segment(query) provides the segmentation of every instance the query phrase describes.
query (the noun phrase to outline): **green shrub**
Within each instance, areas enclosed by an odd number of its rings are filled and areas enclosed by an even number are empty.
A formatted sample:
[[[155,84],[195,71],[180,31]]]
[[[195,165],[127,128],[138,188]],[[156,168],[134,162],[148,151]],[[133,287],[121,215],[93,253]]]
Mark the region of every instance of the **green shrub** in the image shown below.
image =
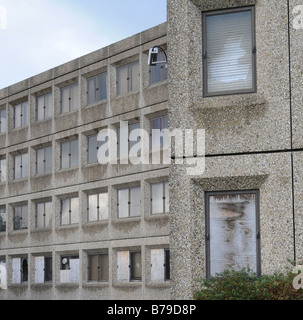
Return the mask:
[[[238,271],[233,270],[231,271],[226,271],[211,278],[201,281],[201,289],[194,294],[194,299],[199,300],[303,300],[303,289],[295,290],[292,283],[295,276],[290,270],[286,274],[280,273],[276,273],[272,275],[265,275],[258,277],[249,270],[245,269]]]

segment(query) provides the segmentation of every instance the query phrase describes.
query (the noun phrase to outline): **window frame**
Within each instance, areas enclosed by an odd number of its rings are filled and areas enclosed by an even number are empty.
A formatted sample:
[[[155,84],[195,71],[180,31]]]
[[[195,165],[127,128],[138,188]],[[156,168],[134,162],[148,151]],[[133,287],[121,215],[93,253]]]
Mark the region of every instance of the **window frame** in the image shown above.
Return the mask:
[[[94,76],[87,78],[87,105],[92,105],[98,102],[107,100],[107,73],[106,71]],[[91,100],[90,98],[89,83],[90,81],[94,81],[94,90],[93,88],[94,94],[94,99]],[[105,77],[105,88],[102,88],[102,78]],[[101,96],[102,92],[106,93],[105,94],[105,96]]]
[[[29,228],[29,208],[28,204],[23,204],[21,205],[17,205],[13,207],[13,230],[15,231],[28,230]],[[16,215],[16,210],[18,207],[21,211],[20,220],[23,220],[24,218],[24,216],[23,211],[25,207],[27,208],[26,225],[27,225],[26,227],[22,227],[22,223],[20,222],[19,221],[20,225],[19,228],[16,228],[16,221],[15,221],[17,216]]]
[[[7,181],[7,160],[6,158],[2,158],[1,160],[0,158],[0,183],[3,183]],[[5,168],[5,171],[2,171],[2,166],[6,167]],[[5,165],[2,164],[5,163]]]
[[[53,281],[53,257],[50,255],[46,255],[44,256],[35,256],[34,258],[35,268],[34,283],[38,284],[39,283],[52,283]],[[41,260],[43,257],[43,282],[41,281],[37,281],[37,260],[35,260],[40,258]],[[48,260],[48,264],[47,262]]]
[[[52,92],[48,92],[48,93],[37,95],[36,100],[36,122],[41,122],[49,120],[53,119],[52,118],[53,111],[54,105],[53,100],[53,96]],[[38,102],[40,98],[42,99],[43,97],[43,102],[44,106],[42,107],[43,109],[43,116],[41,120],[39,117],[39,104]],[[48,97],[49,95],[51,100],[50,104],[47,104],[46,101],[50,101],[45,98]]]
[[[129,281],[132,282],[142,282],[143,270],[142,258],[142,254],[141,250],[135,250],[133,251],[129,251],[129,274],[130,278]],[[134,274],[134,270],[135,266],[134,265],[135,255],[136,255],[139,254],[140,256],[140,261],[141,273],[140,277],[135,277]]]
[[[165,81],[168,79],[167,64],[167,62],[164,62],[166,59],[165,53],[161,50],[157,55],[157,64],[154,65],[149,67],[149,85],[152,86]],[[154,79],[157,78],[158,72],[160,73],[159,77],[160,79],[161,80],[157,81]],[[164,49],[166,53],[167,53],[167,49]],[[163,62],[161,63],[158,62]]]
[[[141,186],[139,186],[135,187],[123,188],[117,190],[117,219],[123,219],[136,218],[141,217],[142,213],[141,212]],[[119,192],[124,191],[128,190],[128,202],[127,211],[128,213],[126,217],[120,217],[119,215],[120,211],[119,210],[120,205],[119,200]],[[131,191],[138,189],[140,192],[140,197],[139,201],[140,205],[139,215],[132,216],[131,211],[132,207],[131,202]]]
[[[79,165],[79,139],[75,139],[73,140],[62,142],[60,144],[60,168],[61,170],[65,170],[73,168],[77,168]],[[68,167],[63,167],[63,156],[62,149],[63,145],[67,145],[68,143]],[[72,148],[72,143],[77,143],[77,163],[76,165],[72,165],[72,152],[71,154]]]
[[[2,108],[4,109],[0,109],[0,134],[5,134],[7,131],[7,113],[6,108]],[[2,124],[2,120],[3,118],[5,119],[4,125]],[[4,112],[5,116],[5,117],[3,117],[3,114]]]
[[[0,233],[2,233],[6,232],[7,226],[7,211],[6,206],[0,206],[0,213],[1,221],[2,221],[0,225]],[[1,217],[4,216],[4,218]]]
[[[67,226],[78,225],[80,221],[80,212],[79,201],[79,197],[77,196],[73,196],[75,197],[71,197],[61,198],[60,201],[60,226]],[[68,223],[62,223],[63,209],[63,201],[68,201]],[[72,200],[73,200],[77,199],[78,205],[77,211],[77,215],[76,221],[73,217],[72,202]],[[73,222],[74,219],[76,222]]]
[[[25,101],[13,106],[14,110],[14,129],[20,129],[28,126],[28,116],[29,102],[27,101]],[[16,121],[16,120],[19,116],[20,118],[20,126],[17,126]],[[20,113],[21,114],[17,115],[17,109],[20,105]]]
[[[28,153],[24,153],[20,154],[16,154],[14,157],[14,180],[20,180],[26,178],[28,178],[29,174],[29,157]],[[17,174],[16,167],[16,158],[19,158],[20,156],[20,168],[19,166],[20,173],[20,177],[16,178],[16,172]],[[23,171],[24,164],[23,166],[24,160],[24,156],[27,156],[27,171],[26,169],[27,175],[24,175],[24,169]]]
[[[211,255],[210,248],[210,211],[209,198],[212,196],[234,195],[249,194],[255,194],[255,205],[256,211],[255,209],[256,229],[256,272],[257,276],[261,276],[261,246],[260,241],[261,243],[260,230],[260,190],[240,190],[238,191],[219,191],[205,192],[205,231],[206,231],[205,235],[206,257],[206,278],[210,278],[211,276],[210,253]]]
[[[35,228],[38,229],[44,229],[51,228],[52,224],[52,202],[50,199],[49,201],[45,201],[37,202],[35,205]],[[50,204],[51,208],[49,223],[49,225],[46,225],[46,215],[47,217],[46,210],[46,204]],[[43,220],[43,226],[38,226],[38,215],[41,214],[42,214],[42,217],[39,219]],[[43,205],[43,213],[38,212],[38,207],[39,205]]]
[[[257,91],[257,60],[256,37],[256,21],[255,6],[247,6],[243,7],[218,10],[208,11],[202,12],[202,48],[203,74],[203,98],[211,97],[231,95],[241,94],[256,93]],[[208,74],[207,69],[208,65],[207,58],[207,54],[208,50],[207,45],[207,25],[206,21],[208,16],[213,16],[223,14],[228,14],[233,13],[244,12],[245,11],[251,11],[251,20],[252,32],[251,36],[252,46],[252,65],[252,88],[248,89],[239,89],[229,90],[212,93],[208,93]]]
[[[169,181],[162,181],[158,182],[152,183],[150,185],[150,196],[151,194],[150,201],[151,205],[150,206],[150,213],[152,216],[164,214],[168,214],[169,212],[170,203],[169,202]],[[155,185],[159,185],[162,184],[163,188],[163,192],[162,197],[163,205],[162,203],[163,212],[159,213],[153,213],[153,192],[153,186]],[[166,209],[166,198],[168,198],[168,212]],[[168,185],[168,195],[166,195],[166,185]]]
[[[116,93],[117,97],[123,96],[128,94],[133,93],[140,91],[140,60],[138,59],[126,64],[120,66],[116,68]],[[138,65],[138,90],[134,89],[134,82],[135,80],[132,67],[136,65]],[[127,68],[127,75],[126,79],[122,78],[120,80],[119,73],[123,68]],[[121,88],[122,88],[120,85],[121,81],[123,84],[123,81],[126,81],[125,86],[127,89],[125,93]]]
[[[41,175],[48,174],[52,173],[52,146],[48,146],[50,147],[47,147],[39,149],[36,150],[36,163],[35,161],[36,169],[36,175]],[[43,151],[43,172],[38,172],[39,165],[38,153],[38,152],[42,151]],[[46,166],[47,160],[48,158],[46,157],[47,153],[47,150],[51,150],[50,165],[50,171],[46,171],[47,164]]]
[[[66,114],[70,112],[74,111],[78,109],[80,105],[79,88],[79,84],[77,83],[75,83],[64,87],[60,89],[60,114]],[[63,92],[64,90],[68,90],[68,110],[63,112]],[[77,96],[76,101],[73,100],[74,96],[72,93],[72,89],[75,88]]]
[[[110,265],[109,257],[109,253],[107,252],[103,252],[99,253],[94,253],[88,254],[87,275],[88,282],[93,283],[105,283],[109,282],[109,277],[110,279],[109,272],[109,263]],[[106,255],[108,260],[107,263],[107,273],[108,277],[106,280],[102,280],[101,277],[101,272],[102,272],[100,264],[100,258],[104,258]],[[91,258],[93,257],[97,257],[97,281],[91,279]]]
[[[108,218],[109,212],[109,196],[107,191],[103,191],[105,192],[101,192],[91,193],[87,195],[87,222],[94,222],[107,221],[109,217]],[[96,206],[97,212],[97,220],[90,220],[90,204],[89,199],[90,201],[90,196],[97,196],[97,208]],[[102,219],[101,217],[100,208],[100,195],[107,195],[107,217],[106,219]]]

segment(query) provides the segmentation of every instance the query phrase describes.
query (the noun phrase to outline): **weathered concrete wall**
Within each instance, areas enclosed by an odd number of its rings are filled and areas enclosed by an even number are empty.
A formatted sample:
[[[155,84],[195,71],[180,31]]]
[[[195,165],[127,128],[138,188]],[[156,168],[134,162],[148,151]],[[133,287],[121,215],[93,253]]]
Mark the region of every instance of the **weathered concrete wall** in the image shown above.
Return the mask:
[[[287,259],[293,260],[295,250],[297,257],[302,256],[302,216],[301,153],[298,149],[302,148],[301,138],[302,114],[302,30],[295,30],[292,26],[292,10],[300,1],[290,1],[290,8],[286,0],[272,2],[260,0],[218,0],[214,1],[194,0],[168,0],[168,45],[170,57],[169,62],[169,108],[170,128],[195,129],[206,129],[206,172],[200,176],[188,177],[183,168],[177,165],[170,167],[171,198],[172,206],[171,227],[173,231],[171,237],[173,287],[172,298],[181,299],[191,298],[199,279],[206,277],[205,230],[205,191],[260,190],[261,267],[263,273],[270,273],[279,270],[284,270],[288,264]],[[202,11],[239,7],[254,5],[256,14],[257,76],[257,92],[253,94],[243,94],[203,98],[202,37]]]
[[[167,41],[167,27],[165,23],[148,30],[14,85],[0,91],[0,105],[6,108],[8,115],[8,132],[0,135],[0,157],[4,156],[8,161],[8,180],[0,185],[0,206],[7,206],[7,232],[0,232],[0,258],[5,258],[8,272],[8,290],[0,290],[0,299],[170,299],[170,281],[158,284],[150,281],[150,248],[169,248],[170,227],[168,214],[151,216],[150,183],[169,179],[168,165],[104,165],[87,163],[87,136],[98,133],[103,128],[116,128],[121,121],[138,121],[144,129],[149,130],[150,120],[155,117],[167,114],[167,81],[149,85],[148,49],[156,45],[165,45]],[[117,268],[116,253],[123,248],[129,250],[140,249],[142,254],[142,282],[119,283],[116,279]],[[135,184],[141,188],[141,217],[117,220],[117,188],[133,186]],[[116,67],[134,60],[140,60],[140,90],[123,96],[116,97]],[[87,274],[88,254],[105,250],[109,253],[109,283],[89,283]],[[87,222],[87,195],[93,191],[108,191],[110,201],[108,219],[100,222]],[[64,284],[60,283],[60,256],[66,254],[80,255],[80,283]],[[87,78],[98,74],[107,71],[107,100],[87,106]],[[66,196],[79,197],[80,218],[79,224],[60,226],[60,199]],[[60,143],[75,138],[79,140],[79,166],[64,170],[60,169]],[[60,114],[60,89],[72,83],[79,83],[80,108],[66,114]],[[53,257],[53,283],[36,284],[34,277],[35,270],[34,257],[46,254]],[[54,111],[51,119],[36,123],[36,96],[46,92],[53,92]],[[48,229],[35,229],[35,207],[37,202],[43,200],[52,201],[52,224]],[[36,157],[35,152],[38,148],[52,146],[52,173],[36,176],[35,167]],[[12,284],[12,257],[27,257],[29,265],[29,282],[20,284]],[[29,155],[29,177],[19,180],[14,180],[13,173],[14,167],[13,156],[21,151],[27,151]],[[29,204],[28,230],[15,231],[13,225],[13,207],[17,204]],[[13,105],[29,100],[28,126],[20,129],[13,129]]]

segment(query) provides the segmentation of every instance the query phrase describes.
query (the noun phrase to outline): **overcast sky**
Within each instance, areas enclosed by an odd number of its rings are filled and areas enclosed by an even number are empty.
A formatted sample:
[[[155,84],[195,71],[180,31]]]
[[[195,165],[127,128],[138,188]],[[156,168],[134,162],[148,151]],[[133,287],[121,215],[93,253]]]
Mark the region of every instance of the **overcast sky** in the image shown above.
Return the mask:
[[[166,0],[33,0],[0,0],[0,89],[96,50],[166,21]]]

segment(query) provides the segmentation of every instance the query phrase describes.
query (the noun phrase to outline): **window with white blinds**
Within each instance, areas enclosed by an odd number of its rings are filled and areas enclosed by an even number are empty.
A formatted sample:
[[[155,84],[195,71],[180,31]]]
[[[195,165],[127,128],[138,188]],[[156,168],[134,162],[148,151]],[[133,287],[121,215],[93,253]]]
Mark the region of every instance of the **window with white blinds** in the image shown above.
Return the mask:
[[[254,9],[252,7],[240,9],[207,13],[203,14],[204,44],[204,96],[228,94],[255,92],[256,88],[255,80],[256,78],[255,48],[254,21]]]

